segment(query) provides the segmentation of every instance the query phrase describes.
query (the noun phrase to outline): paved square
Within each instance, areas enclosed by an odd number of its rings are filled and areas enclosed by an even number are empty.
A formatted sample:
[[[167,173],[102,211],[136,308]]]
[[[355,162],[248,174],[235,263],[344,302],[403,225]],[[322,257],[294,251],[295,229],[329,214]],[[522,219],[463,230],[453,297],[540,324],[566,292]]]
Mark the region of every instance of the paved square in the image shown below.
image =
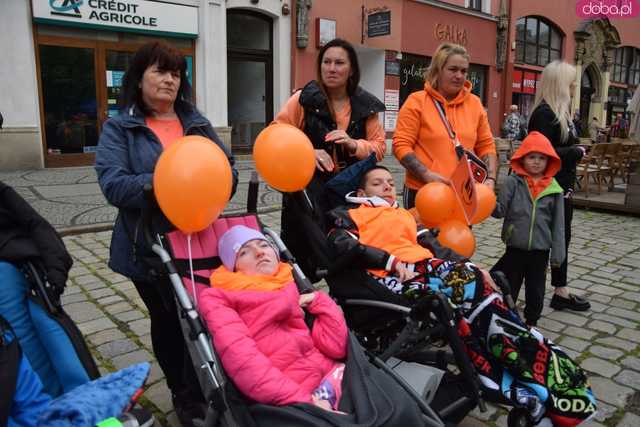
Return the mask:
[[[590,372],[591,383],[598,398],[600,411],[591,425],[623,426],[636,425],[640,411],[640,310],[640,218],[577,210],[574,221],[574,240],[570,249],[571,265],[569,271],[574,292],[589,297],[594,309],[584,313],[556,312],[547,308],[552,291],[548,284],[543,319],[539,322],[542,332],[560,344]],[[149,336],[149,324],[147,312],[131,283],[125,278],[110,271],[107,266],[110,231],[64,237],[65,242],[73,255],[75,262],[63,301],[68,312],[78,323],[103,371],[110,371],[143,360],[154,361]],[[162,372],[155,363],[143,404],[153,410],[161,425],[179,425],[173,412]],[[478,243],[474,260],[483,267],[490,267],[502,253],[503,246],[499,239],[501,222],[492,218],[473,229]],[[506,426],[506,410],[492,406],[485,415],[475,411],[463,422],[465,426],[490,425]],[[270,212],[260,216],[266,225],[279,231],[280,212]]]

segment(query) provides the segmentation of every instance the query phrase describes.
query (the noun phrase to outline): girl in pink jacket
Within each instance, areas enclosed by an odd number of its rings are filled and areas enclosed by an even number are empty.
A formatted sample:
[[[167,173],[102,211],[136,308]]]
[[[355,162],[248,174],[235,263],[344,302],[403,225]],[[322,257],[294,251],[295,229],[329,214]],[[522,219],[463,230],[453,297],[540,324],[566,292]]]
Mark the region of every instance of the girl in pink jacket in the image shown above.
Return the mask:
[[[298,403],[311,403],[328,410],[336,410],[339,402],[344,364],[338,361],[346,359],[348,331],[341,311],[329,296],[321,292],[300,295],[294,282],[290,265],[279,261],[277,252],[260,232],[244,226],[233,226],[219,239],[218,253],[224,265],[214,271],[210,278],[212,287],[203,291],[200,298],[200,309],[213,338],[214,344],[227,374],[244,395],[259,403],[279,405]],[[305,325],[303,307],[315,317],[312,331]]]

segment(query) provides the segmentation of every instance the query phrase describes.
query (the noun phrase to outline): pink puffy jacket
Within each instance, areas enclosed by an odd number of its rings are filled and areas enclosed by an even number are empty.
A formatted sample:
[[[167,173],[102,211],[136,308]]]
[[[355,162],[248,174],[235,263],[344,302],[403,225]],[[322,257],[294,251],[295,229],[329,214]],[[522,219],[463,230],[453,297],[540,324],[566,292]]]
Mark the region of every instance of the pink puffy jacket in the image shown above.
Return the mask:
[[[319,291],[306,309],[316,316],[311,332],[304,321],[304,313],[299,304],[299,294],[296,285],[292,283],[277,291],[228,291],[217,288],[209,288],[203,291],[200,297],[200,310],[212,335],[215,348],[228,375],[244,395],[260,403],[282,405],[300,402],[311,402],[311,394],[318,386],[322,378],[336,366],[336,361],[346,357],[348,332],[343,315],[331,298]]]

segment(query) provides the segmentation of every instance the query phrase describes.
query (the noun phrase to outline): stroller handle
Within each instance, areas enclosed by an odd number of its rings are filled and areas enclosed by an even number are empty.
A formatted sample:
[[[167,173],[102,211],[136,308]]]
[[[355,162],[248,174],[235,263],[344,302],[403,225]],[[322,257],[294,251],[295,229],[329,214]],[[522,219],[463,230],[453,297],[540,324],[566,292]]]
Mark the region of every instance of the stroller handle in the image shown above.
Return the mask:
[[[292,264],[294,280],[296,283],[300,294],[313,293],[315,289],[310,281],[296,262],[295,258],[278,235],[278,234],[266,227],[263,230],[265,234],[269,236],[273,241],[282,255],[282,259]]]

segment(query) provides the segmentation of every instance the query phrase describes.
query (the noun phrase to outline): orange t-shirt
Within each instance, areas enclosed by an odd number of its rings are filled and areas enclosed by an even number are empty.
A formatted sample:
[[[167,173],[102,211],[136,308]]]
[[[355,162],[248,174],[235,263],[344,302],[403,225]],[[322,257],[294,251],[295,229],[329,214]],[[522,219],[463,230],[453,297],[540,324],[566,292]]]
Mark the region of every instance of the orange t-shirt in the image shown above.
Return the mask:
[[[179,119],[161,120],[148,117],[145,120],[147,125],[157,136],[164,149],[168,148],[175,141],[183,136],[183,128]]]
[[[375,207],[360,205],[359,207],[348,211],[349,215],[356,225],[360,234],[359,242],[365,245],[381,249],[394,256],[403,262],[412,263],[434,257],[431,252],[417,243],[417,224],[412,214],[405,209],[389,207]],[[369,270],[378,276],[385,276],[386,272],[375,270]]]
[[[378,114],[373,114],[367,118],[365,123],[366,135],[366,139],[356,139],[356,152],[352,155],[358,159],[363,159],[375,152],[378,160],[382,159],[386,150],[385,133],[381,124],[378,118]],[[304,110],[299,101],[301,91],[297,91],[289,99],[276,116],[273,123],[288,124],[292,125],[300,129],[304,129]],[[352,109],[349,101],[342,110],[335,112],[335,117],[337,129],[346,131],[349,125]]]

